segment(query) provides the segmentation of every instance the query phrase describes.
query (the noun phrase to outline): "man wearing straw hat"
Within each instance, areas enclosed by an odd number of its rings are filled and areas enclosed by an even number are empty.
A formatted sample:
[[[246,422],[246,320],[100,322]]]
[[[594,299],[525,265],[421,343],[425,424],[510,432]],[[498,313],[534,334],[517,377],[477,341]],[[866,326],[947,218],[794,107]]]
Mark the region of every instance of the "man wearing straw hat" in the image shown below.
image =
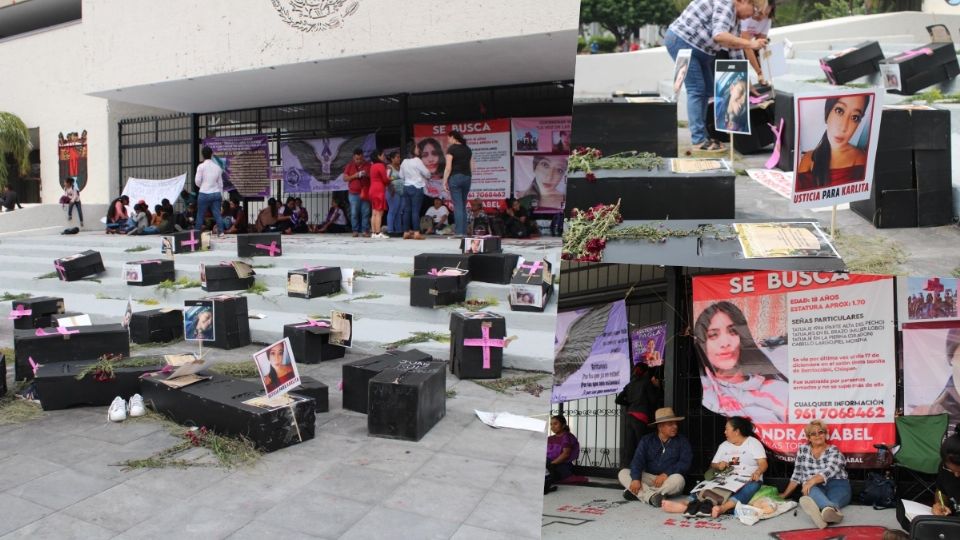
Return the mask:
[[[655,410],[655,420],[649,425],[656,428],[656,432],[648,434],[640,440],[629,469],[621,469],[617,477],[625,489],[623,495],[626,500],[640,500],[659,508],[664,497],[681,493],[685,484],[684,474],[689,470],[692,460],[692,448],[687,438],[678,434],[678,423],[685,418],[676,416],[671,406]]]

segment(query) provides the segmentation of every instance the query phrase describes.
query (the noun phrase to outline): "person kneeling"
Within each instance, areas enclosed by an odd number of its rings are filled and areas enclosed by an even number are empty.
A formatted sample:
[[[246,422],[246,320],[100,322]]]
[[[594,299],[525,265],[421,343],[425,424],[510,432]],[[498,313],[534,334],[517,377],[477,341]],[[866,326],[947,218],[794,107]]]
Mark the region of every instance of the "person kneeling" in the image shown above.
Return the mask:
[[[664,497],[681,493],[685,484],[684,474],[688,471],[692,462],[692,448],[686,437],[678,434],[678,422],[684,419],[675,415],[671,407],[656,409],[654,422],[649,424],[657,430],[643,437],[638,445],[629,469],[621,469],[617,477],[625,489],[623,495],[626,500],[640,500],[657,507],[661,506]]]

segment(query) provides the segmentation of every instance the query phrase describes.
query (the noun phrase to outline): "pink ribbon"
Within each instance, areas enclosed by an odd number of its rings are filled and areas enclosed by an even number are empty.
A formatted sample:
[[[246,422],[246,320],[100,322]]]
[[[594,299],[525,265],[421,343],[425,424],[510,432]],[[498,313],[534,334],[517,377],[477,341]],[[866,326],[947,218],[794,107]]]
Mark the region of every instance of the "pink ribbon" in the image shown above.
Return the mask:
[[[770,157],[765,164],[765,169],[771,169],[779,163],[781,152],[781,138],[784,125],[784,118],[780,118],[779,127],[776,127],[771,124],[767,124],[776,136],[775,145]]]
[[[140,265],[151,264],[161,264],[166,261],[160,260],[146,260],[144,261],[137,261]]]
[[[15,320],[25,316],[29,316],[33,314],[31,309],[25,309],[25,305],[17,305],[13,311],[11,311],[8,317],[8,320]]]
[[[483,369],[491,369],[491,347],[503,348],[505,345],[503,339],[490,339],[490,327],[485,325],[481,327],[482,335],[481,339],[472,338],[463,340],[464,346],[478,346],[483,347]]]
[[[537,273],[541,268],[545,268],[541,261],[537,260],[532,263],[528,264],[521,264],[520,269],[529,269],[528,274],[532,275]]]
[[[275,241],[271,241],[270,245],[260,244],[259,243],[254,245],[255,248],[268,251],[270,257],[276,256],[277,254],[281,252],[281,248],[276,245],[278,243]]]
[[[71,330],[67,328],[63,327],[57,327],[56,329],[58,334],[65,335],[76,334],[80,333],[79,330]],[[47,336],[52,336],[57,334],[50,333],[46,333],[41,327],[35,330],[35,335],[40,337]]]
[[[190,229],[190,240],[181,242],[181,246],[190,246],[191,251],[196,251],[196,247],[199,242],[196,238],[194,229]]]
[[[31,367],[34,376],[35,378],[39,369],[40,365],[35,362],[32,357],[28,357],[28,361]]]
[[[60,262],[60,260],[55,260],[54,263],[55,268],[59,274],[61,280],[62,280],[66,281],[65,270],[65,269]]]
[[[821,67],[828,79],[831,84],[837,84],[831,67],[825,61],[821,59],[820,62]]]
[[[330,323],[324,321],[312,320],[308,319],[307,323],[295,326],[296,328],[318,327],[323,328],[329,328],[331,327]]]
[[[766,94],[762,94],[764,95],[754,96],[750,96],[749,100],[751,104],[758,104],[768,100],[770,95]]]
[[[903,53],[896,58],[897,61],[900,62],[925,54],[931,56],[935,53],[932,49],[926,47],[909,51]]]

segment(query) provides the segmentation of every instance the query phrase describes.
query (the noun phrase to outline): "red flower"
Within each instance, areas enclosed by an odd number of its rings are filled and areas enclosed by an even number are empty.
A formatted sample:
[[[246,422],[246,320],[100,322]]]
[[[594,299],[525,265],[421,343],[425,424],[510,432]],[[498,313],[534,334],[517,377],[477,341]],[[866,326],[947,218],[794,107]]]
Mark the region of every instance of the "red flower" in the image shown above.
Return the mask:
[[[573,254],[569,252],[563,252],[561,256],[561,259],[566,260],[572,260],[573,258]]]
[[[600,262],[600,258],[599,255],[595,254],[589,254],[582,256],[576,260],[583,262]]]
[[[585,177],[589,184],[590,183],[595,183],[597,179],[595,174],[592,172],[588,172]]]
[[[592,154],[593,152],[594,157],[599,158],[602,156],[602,152],[598,149],[593,149]]]
[[[586,248],[588,252],[599,254],[605,247],[605,240],[601,238],[591,238],[586,244]]]

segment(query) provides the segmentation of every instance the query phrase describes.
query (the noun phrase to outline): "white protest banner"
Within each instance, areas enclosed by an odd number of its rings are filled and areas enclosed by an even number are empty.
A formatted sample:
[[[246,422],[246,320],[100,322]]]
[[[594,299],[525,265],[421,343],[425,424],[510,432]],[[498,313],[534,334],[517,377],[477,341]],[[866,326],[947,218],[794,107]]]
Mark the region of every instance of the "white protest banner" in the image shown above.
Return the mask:
[[[129,178],[121,194],[128,196],[131,202],[131,206],[144,199],[152,213],[154,207],[160,204],[163,199],[168,199],[172,204],[178,199],[186,181],[186,173],[176,177],[162,180],[157,180],[133,178]]]
[[[554,383],[552,394],[552,403],[618,393],[629,381],[631,370],[627,316],[625,300],[592,308],[560,313],[557,317],[554,374]]]

